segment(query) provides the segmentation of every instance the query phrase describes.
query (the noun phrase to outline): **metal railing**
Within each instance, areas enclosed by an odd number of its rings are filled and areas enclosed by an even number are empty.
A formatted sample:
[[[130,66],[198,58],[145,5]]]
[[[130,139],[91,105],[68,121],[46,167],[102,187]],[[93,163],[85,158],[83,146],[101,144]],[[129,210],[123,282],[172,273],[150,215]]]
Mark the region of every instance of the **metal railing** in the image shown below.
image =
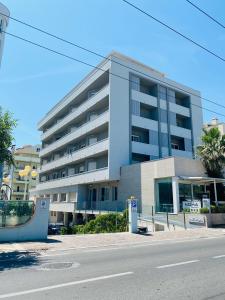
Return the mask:
[[[20,200],[16,201],[11,200],[5,201],[0,200],[0,228],[5,227],[14,227],[25,224],[26,223],[31,219],[34,213],[35,207],[35,205],[33,201],[24,201]]]

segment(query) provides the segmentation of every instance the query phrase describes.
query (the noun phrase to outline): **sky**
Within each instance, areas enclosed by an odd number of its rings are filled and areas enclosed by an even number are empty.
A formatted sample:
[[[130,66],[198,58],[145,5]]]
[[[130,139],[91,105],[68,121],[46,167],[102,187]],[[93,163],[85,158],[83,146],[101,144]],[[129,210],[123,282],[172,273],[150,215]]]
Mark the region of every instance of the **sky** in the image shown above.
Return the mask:
[[[12,16],[95,51],[105,56],[113,50],[119,51],[140,61],[164,73],[171,79],[201,91],[202,96],[225,106],[225,63],[202,50],[130,7],[120,0],[4,0],[0,1],[9,8]],[[16,146],[20,147],[25,144],[35,144],[40,143],[40,133],[37,129],[37,122],[91,70],[91,68],[76,62],[49,52],[6,35],[2,64],[0,71],[0,106],[12,112],[18,121],[18,125],[14,133]],[[220,27],[194,8],[184,0],[129,0],[133,3],[220,55],[225,57],[225,29]],[[98,64],[101,60],[98,56],[92,55],[42,34],[10,19],[8,32],[15,34],[94,65]],[[225,0],[191,0],[225,25]],[[220,107],[203,100],[202,106],[217,113],[211,113],[204,110],[204,121],[209,121],[213,117],[218,117],[221,121],[225,121],[225,117],[215,114],[220,113],[225,115],[225,108]]]

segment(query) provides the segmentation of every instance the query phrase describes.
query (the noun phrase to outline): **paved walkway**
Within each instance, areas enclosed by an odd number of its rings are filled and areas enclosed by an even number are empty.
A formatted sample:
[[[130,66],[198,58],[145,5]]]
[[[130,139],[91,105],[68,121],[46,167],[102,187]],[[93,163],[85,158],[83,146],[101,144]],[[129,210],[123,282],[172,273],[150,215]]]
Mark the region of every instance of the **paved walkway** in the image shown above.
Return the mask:
[[[160,242],[160,241],[185,239],[202,238],[221,236],[225,236],[225,229],[207,229],[198,229],[182,231],[160,232],[156,232],[149,235],[144,235],[124,233],[104,234],[95,234],[79,235],[49,236],[49,239],[47,241],[39,242],[31,242],[9,243],[0,243],[0,252],[21,251],[52,251],[72,249],[80,249],[96,247],[118,246],[138,244]]]

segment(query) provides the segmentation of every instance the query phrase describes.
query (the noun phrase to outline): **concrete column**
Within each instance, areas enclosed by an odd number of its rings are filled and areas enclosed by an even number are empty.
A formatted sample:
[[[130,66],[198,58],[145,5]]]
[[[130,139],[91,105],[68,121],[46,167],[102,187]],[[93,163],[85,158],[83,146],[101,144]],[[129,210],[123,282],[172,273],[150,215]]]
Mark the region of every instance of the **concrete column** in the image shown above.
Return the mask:
[[[179,213],[180,208],[179,191],[179,186],[178,179],[177,177],[173,177],[172,180],[172,186],[173,202],[173,209],[175,214]]]
[[[61,200],[61,195],[62,194],[58,193],[57,200],[57,202],[60,202]]]
[[[77,224],[77,214],[76,213],[72,213],[73,215],[73,222],[72,220],[74,226],[75,225]]]
[[[66,193],[66,202],[69,202],[70,200],[69,193]]]
[[[64,212],[64,226],[68,226],[69,225],[68,222],[68,212]]]
[[[53,201],[53,194],[50,194],[50,203],[54,202]]]

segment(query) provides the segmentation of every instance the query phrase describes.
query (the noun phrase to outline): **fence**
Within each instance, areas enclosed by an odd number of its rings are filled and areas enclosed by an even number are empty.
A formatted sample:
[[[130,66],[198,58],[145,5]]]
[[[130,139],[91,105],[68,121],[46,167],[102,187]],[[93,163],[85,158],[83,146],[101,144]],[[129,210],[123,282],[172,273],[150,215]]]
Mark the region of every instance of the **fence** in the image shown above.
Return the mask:
[[[171,207],[169,206],[164,206],[160,213],[156,211],[158,211],[158,207],[152,206],[143,206],[143,210],[142,213],[139,213],[139,219],[140,221],[144,221],[152,223],[153,227],[156,223],[161,224],[169,230],[175,230],[177,227],[185,229],[200,227],[205,227],[207,224],[205,217],[203,215],[196,213],[192,213],[182,212],[177,214],[173,214],[171,211]]]
[[[25,224],[26,223],[31,219],[34,213],[35,205],[33,201],[20,201],[22,200],[15,201],[9,200],[11,201],[0,201],[0,228],[3,227],[14,227]]]

